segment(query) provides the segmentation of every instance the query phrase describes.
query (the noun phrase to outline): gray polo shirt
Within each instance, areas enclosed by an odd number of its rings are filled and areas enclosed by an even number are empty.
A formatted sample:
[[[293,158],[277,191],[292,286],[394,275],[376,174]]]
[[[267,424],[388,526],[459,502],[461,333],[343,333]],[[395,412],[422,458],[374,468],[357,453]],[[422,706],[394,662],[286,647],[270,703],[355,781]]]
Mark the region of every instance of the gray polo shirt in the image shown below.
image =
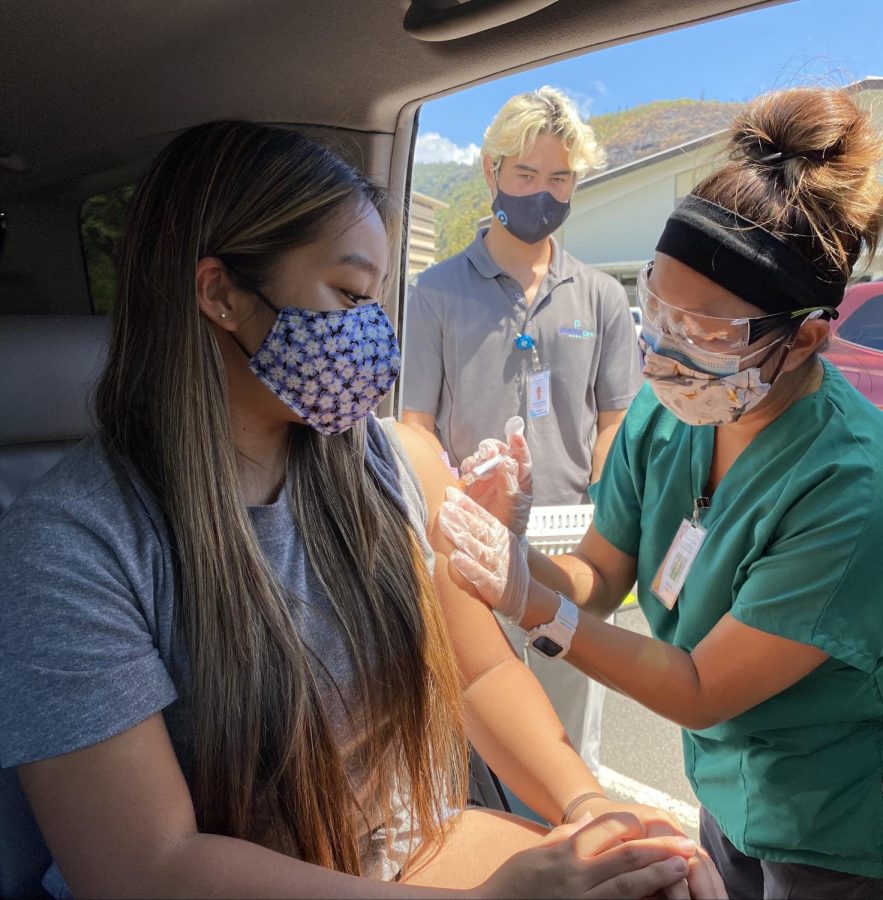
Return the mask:
[[[403,408],[435,415],[437,433],[452,462],[458,465],[486,437],[502,438],[505,421],[516,413],[525,419],[527,440],[533,457],[536,505],[587,503],[586,489],[590,481],[597,412],[626,409],[641,385],[636,334],[624,289],[615,279],[584,264],[562,250],[553,238],[552,263],[530,307],[518,282],[499,267],[486,248],[483,230],[467,249],[420,274],[409,289],[405,317]],[[515,341],[518,334],[528,334],[536,344],[540,365],[550,369],[550,414],[533,420],[528,415],[528,381],[536,362],[531,351],[516,348]]]

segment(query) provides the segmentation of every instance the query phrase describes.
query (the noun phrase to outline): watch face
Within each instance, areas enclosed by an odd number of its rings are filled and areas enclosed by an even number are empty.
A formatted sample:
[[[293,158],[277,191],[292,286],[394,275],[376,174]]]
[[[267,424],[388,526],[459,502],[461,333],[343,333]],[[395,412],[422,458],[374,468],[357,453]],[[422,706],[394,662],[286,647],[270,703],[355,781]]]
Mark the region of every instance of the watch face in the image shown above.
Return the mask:
[[[557,657],[562,651],[563,647],[559,643],[544,635],[537,638],[532,642],[532,646],[539,652],[549,657]]]

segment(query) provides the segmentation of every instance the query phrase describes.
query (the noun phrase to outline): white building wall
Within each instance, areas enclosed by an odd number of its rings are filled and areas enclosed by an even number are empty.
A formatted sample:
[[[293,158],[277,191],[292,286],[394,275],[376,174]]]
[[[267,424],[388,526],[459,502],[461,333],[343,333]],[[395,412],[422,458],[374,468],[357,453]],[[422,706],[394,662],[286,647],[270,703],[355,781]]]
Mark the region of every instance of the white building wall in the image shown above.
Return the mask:
[[[571,214],[560,231],[563,246],[576,257],[590,264],[602,266],[613,263],[645,261],[651,258],[662,227],[679,199],[679,186],[685,194],[695,183],[690,174],[697,170],[703,175],[708,169],[708,163],[714,156],[716,148],[711,146],[646,165],[585,187],[574,195]]]
[[[590,203],[582,204],[573,212],[561,230],[563,246],[577,258],[591,264],[650,259],[662,226],[674,206],[674,185],[671,176],[648,181],[634,179],[630,190],[622,192],[623,184],[593,195]]]
[[[408,221],[408,281],[436,262],[436,227],[435,218],[436,210],[447,208],[449,204],[415,191],[411,193]]]

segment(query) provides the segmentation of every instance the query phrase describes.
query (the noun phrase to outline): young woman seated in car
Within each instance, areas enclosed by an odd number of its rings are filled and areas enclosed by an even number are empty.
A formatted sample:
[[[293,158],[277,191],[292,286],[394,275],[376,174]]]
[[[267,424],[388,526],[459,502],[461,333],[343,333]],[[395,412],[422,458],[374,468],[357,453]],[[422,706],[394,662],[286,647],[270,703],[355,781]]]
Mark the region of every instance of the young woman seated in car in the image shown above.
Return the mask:
[[[192,129],[175,139],[153,164],[132,201],[121,250],[111,343],[96,402],[99,430],[11,508],[0,525],[0,673],[4,687],[0,731],[1,765],[15,765],[56,864],[44,883],[57,894],[170,896],[447,897],[455,887],[477,896],[645,896],[667,887],[670,896],[718,895],[722,887],[712,867],[662,811],[610,802],[572,747],[533,675],[513,654],[488,610],[450,567],[435,513],[452,478],[424,439],[372,414],[397,377],[400,351],[380,304],[389,256],[385,198],[365,178],[317,144],[286,128],[222,121]],[[468,740],[526,802],[561,828],[549,830],[512,816],[476,809],[465,811]]]

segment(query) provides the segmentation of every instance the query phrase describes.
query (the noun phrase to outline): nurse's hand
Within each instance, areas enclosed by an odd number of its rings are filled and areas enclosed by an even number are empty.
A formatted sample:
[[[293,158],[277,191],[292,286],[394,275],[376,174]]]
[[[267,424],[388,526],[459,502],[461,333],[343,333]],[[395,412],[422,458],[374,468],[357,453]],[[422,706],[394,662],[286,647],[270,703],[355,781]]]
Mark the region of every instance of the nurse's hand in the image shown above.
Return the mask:
[[[530,578],[527,556],[526,540],[521,541],[495,517],[469,497],[454,488],[448,487],[446,500],[439,509],[439,521],[443,532],[456,547],[449,558],[460,573],[476,587],[483,601],[503,615],[511,624],[518,625],[523,617],[526,608]]]
[[[507,420],[505,427],[506,443],[495,439],[485,439],[480,443],[477,451],[462,462],[460,469],[462,476],[472,476],[476,479],[466,478],[472,482],[464,488],[467,494],[520,538],[526,535],[533,498],[532,489],[532,461],[524,435],[524,420],[518,415]],[[485,474],[474,476],[476,467],[498,456],[504,456],[503,463]]]

